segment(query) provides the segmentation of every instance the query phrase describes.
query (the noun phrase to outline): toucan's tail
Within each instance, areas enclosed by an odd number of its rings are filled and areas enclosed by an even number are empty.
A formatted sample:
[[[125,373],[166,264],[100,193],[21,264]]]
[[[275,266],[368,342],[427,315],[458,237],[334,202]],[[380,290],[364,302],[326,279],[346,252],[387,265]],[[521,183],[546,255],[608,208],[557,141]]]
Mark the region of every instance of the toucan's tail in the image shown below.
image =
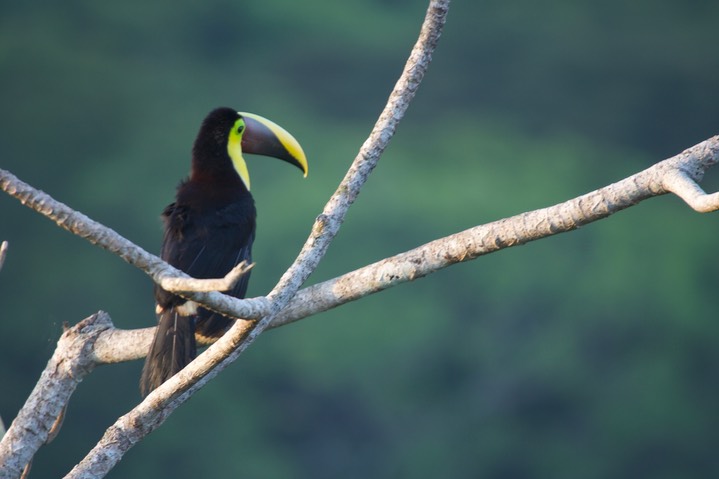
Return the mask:
[[[195,328],[195,316],[183,316],[174,306],[158,314],[158,326],[154,338],[147,355],[140,382],[140,391],[143,397],[148,394],[182,369],[194,359],[196,355]]]

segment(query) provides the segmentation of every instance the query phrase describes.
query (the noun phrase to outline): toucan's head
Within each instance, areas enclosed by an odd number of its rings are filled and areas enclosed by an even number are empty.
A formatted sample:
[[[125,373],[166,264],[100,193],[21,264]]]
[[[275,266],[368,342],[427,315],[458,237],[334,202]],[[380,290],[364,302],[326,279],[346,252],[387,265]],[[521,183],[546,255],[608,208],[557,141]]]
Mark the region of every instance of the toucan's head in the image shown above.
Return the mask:
[[[243,153],[254,154],[272,157],[286,161],[300,168],[306,178],[308,171],[308,164],[302,148],[292,135],[274,122],[254,114],[235,111],[229,108],[218,108],[209,113],[203,122],[193,147],[193,156],[191,178],[220,176],[237,174],[249,191],[250,179]]]

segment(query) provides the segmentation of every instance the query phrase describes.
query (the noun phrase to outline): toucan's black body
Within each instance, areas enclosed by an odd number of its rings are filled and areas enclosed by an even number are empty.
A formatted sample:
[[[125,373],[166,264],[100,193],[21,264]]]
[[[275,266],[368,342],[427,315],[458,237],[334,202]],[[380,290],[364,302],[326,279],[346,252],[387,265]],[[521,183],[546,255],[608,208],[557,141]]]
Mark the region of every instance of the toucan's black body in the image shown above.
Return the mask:
[[[170,264],[196,278],[221,278],[242,260],[251,262],[251,250],[255,232],[255,209],[252,197],[246,189],[239,187],[235,190],[229,185],[219,188],[203,182],[188,181],[181,184],[177,193],[177,201],[166,208],[163,213],[165,231],[161,257]],[[195,333],[211,338],[220,337],[231,324],[232,320],[202,308],[197,308],[197,315],[189,315],[182,307],[186,301],[155,286],[155,298],[157,303],[158,329],[147,358],[142,378],[142,391],[144,395],[186,366],[196,356]],[[249,278],[248,271],[228,294],[241,298],[245,296]],[[209,188],[213,189],[212,195],[206,194]]]
[[[251,262],[251,250],[255,235],[256,210],[253,199],[248,189],[249,178],[242,178],[227,149],[231,134],[238,134],[240,139],[246,126],[239,113],[227,108],[212,111],[203,123],[193,148],[191,174],[178,187],[175,201],[163,210],[164,232],[161,256],[165,261],[195,278],[219,278],[225,276],[234,266],[243,261]],[[140,386],[143,397],[187,365],[196,355],[195,334],[211,338],[218,338],[229,328],[233,320],[200,307],[156,286],[155,297],[157,305],[158,327],[144,366]],[[241,298],[245,296],[249,278],[247,272],[228,294]],[[284,159],[307,171],[303,152],[301,160]],[[264,153],[262,147],[254,146],[251,153]],[[245,134],[254,141],[258,138],[250,135],[248,122]],[[274,141],[270,148],[278,148]]]

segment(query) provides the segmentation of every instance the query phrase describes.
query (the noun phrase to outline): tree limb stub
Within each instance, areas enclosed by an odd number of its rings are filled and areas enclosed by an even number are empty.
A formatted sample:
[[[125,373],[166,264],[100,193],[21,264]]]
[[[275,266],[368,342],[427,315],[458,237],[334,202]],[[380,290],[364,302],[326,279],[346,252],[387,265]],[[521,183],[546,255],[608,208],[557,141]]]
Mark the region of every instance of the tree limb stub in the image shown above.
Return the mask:
[[[217,291],[227,291],[233,288],[239,279],[250,271],[254,267],[254,263],[250,264],[244,261],[237,265],[222,278],[212,279],[205,279],[187,278],[172,276],[160,276],[158,283],[163,289],[169,292],[178,293],[203,292],[207,293]]]

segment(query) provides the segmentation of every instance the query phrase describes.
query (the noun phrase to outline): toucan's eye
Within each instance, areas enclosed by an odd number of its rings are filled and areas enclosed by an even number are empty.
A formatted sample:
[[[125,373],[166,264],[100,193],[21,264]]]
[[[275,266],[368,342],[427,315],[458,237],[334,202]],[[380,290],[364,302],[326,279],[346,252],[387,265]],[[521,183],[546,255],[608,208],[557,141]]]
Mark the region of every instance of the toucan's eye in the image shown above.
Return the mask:
[[[242,134],[244,130],[245,127],[244,124],[239,124],[237,128],[237,134]]]

